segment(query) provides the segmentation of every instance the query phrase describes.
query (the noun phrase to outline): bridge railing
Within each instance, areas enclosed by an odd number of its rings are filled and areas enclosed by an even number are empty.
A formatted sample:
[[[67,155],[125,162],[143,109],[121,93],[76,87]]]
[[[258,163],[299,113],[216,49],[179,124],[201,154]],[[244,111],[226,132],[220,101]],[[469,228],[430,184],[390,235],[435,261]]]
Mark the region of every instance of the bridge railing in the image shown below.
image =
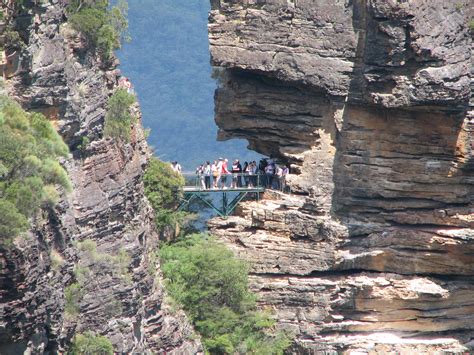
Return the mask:
[[[269,175],[261,173],[254,174],[244,173],[235,173],[223,174],[216,176],[203,174],[187,173],[182,173],[185,180],[185,188],[192,188],[196,190],[208,191],[217,190],[224,190],[228,189],[237,190],[266,189],[271,189],[275,190],[286,191],[287,189],[285,176]]]

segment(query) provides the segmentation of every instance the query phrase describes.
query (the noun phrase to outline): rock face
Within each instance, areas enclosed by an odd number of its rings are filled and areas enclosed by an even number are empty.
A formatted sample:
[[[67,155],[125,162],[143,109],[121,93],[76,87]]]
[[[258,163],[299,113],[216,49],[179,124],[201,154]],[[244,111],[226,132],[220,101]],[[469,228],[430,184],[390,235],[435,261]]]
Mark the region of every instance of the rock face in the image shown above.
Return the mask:
[[[292,164],[294,174],[288,180],[294,195],[267,192],[262,201],[243,203],[236,216],[225,221],[217,219],[210,222],[211,231],[221,237],[229,247],[251,263],[255,290],[261,294],[261,306],[274,309],[280,325],[296,333],[295,351],[303,353],[324,351],[405,352],[465,351],[474,347],[473,291],[474,287],[474,152],[474,101],[472,93],[472,39],[468,24],[474,13],[471,2],[355,0],[351,1],[287,0],[213,0],[209,24],[210,47],[213,65],[222,68],[220,86],[215,95],[217,122],[221,139],[239,137],[248,139],[250,148]]]
[[[133,108],[137,121],[134,125],[130,143],[103,137],[102,133],[107,99],[117,85],[120,74],[117,61],[105,62],[87,45],[80,35],[66,25],[64,1],[52,0],[39,2],[25,2],[27,10],[19,14],[13,23],[27,44],[21,51],[6,53],[11,59],[5,69],[8,94],[23,104],[25,109],[42,112],[53,121],[71,149],[71,157],[62,163],[68,171],[74,187],[73,193],[63,196],[61,203],[38,220],[28,237],[16,239],[13,246],[0,246],[0,354],[35,353],[58,353],[68,349],[74,334],[90,330],[107,337],[113,342],[115,352],[124,353],[150,351],[157,353],[199,353],[201,347],[184,315],[174,312],[166,305],[155,254],[159,238],[153,230],[153,213],[143,194],[142,174],[150,154],[141,127],[139,106]],[[72,285],[79,285],[80,290],[69,300],[64,295],[73,291]],[[64,309],[72,306],[73,312]]]

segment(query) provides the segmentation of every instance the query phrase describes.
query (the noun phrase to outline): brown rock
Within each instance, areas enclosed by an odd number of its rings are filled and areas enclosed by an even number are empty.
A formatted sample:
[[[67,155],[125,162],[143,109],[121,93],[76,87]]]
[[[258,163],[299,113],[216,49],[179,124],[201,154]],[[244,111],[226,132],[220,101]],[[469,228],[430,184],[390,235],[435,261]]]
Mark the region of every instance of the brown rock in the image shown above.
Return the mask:
[[[185,316],[181,313],[173,313],[163,300],[164,294],[162,283],[155,280],[156,272],[153,257],[158,245],[158,236],[153,229],[153,213],[144,195],[142,179],[144,168],[150,155],[140,123],[135,123],[132,128],[132,139],[130,143],[103,137],[103,126],[107,99],[116,85],[120,74],[115,68],[118,62],[103,63],[79,35],[63,24],[65,13],[63,1],[52,0],[27,4],[30,8],[28,14],[37,17],[37,29],[32,26],[23,29],[28,36],[28,46],[21,54],[18,68],[7,84],[7,91],[27,109],[42,112],[52,119],[71,149],[71,157],[62,162],[69,174],[74,187],[73,193],[67,195],[55,209],[47,212],[45,220],[37,222],[27,239],[18,239],[12,247],[0,247],[0,349],[1,354],[36,353],[54,353],[67,351],[74,334],[90,330],[110,338],[116,352],[126,353],[150,351],[158,353],[198,353],[202,351],[199,339],[195,337]],[[77,303],[79,315],[72,317],[65,314],[65,288],[76,281],[81,285],[82,294]],[[93,252],[81,248],[79,242],[94,241],[96,246]],[[91,142],[79,150],[78,145],[83,143],[84,136]],[[134,115],[140,118],[139,106],[134,108]],[[21,23],[29,23],[25,17]]]
[[[281,326],[292,329],[297,334],[295,352],[431,353],[441,351],[460,352],[472,349],[474,337],[471,300],[468,295],[474,284],[473,232],[474,160],[473,148],[472,39],[467,26],[473,12],[469,1],[308,1],[216,1],[209,20],[209,34],[212,62],[221,72],[220,86],[215,95],[219,139],[247,138],[250,148],[292,164],[293,175],[288,180],[294,196],[267,193],[263,201],[243,203],[236,216],[225,221],[216,219],[209,223],[210,229],[240,256],[251,263],[255,290],[259,292],[262,307],[272,307]]]

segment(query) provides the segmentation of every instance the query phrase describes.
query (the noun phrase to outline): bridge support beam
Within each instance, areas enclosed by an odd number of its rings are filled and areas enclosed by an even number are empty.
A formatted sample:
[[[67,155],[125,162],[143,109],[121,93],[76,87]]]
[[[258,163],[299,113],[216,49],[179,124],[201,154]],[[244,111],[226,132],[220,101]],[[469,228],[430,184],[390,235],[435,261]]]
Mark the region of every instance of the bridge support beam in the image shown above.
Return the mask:
[[[201,201],[219,215],[220,217],[225,218],[232,214],[236,207],[249,193],[256,194],[257,201],[259,198],[260,192],[240,191],[229,203],[228,192],[224,191],[218,191],[222,193],[221,208],[215,206],[213,202],[205,198],[206,192],[196,191],[192,192],[185,192],[183,197],[178,207],[178,210],[184,210],[188,208],[191,202],[197,199]]]

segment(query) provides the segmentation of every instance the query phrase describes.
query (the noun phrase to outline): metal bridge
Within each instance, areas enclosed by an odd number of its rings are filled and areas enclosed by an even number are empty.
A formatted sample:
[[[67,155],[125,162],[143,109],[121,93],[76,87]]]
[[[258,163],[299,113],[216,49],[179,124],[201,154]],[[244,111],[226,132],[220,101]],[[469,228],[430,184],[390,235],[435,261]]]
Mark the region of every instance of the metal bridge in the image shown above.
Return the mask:
[[[221,217],[226,218],[231,215],[238,203],[248,196],[257,200],[260,198],[260,194],[264,192],[268,183],[261,174],[226,174],[219,177],[215,177],[207,175],[183,174],[185,181],[185,185],[183,189],[183,197],[180,202],[178,210],[185,210],[194,200],[199,200],[209,207]],[[211,194],[221,194],[220,206],[216,205],[213,201],[207,198]]]

